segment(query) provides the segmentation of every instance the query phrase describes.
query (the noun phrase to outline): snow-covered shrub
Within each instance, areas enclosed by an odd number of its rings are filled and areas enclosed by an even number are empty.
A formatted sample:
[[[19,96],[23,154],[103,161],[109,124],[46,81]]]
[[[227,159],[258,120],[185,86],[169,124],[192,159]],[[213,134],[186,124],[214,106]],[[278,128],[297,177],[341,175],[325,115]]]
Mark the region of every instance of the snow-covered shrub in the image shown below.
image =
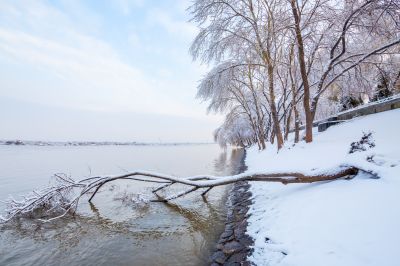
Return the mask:
[[[393,95],[393,93],[390,88],[390,82],[389,78],[385,73],[381,73],[378,78],[378,83],[376,86],[376,88],[373,96],[372,101],[376,101],[389,97]]]
[[[359,141],[351,143],[351,147],[349,152],[350,154],[355,152],[366,151],[367,149],[375,147],[375,145],[374,141],[372,137],[372,132],[368,132],[370,133],[363,133],[363,135]]]
[[[358,106],[363,104],[363,102],[361,98],[360,97],[356,97],[352,95],[345,95],[347,96],[343,96],[340,100],[340,110],[338,111],[343,111],[354,108]]]

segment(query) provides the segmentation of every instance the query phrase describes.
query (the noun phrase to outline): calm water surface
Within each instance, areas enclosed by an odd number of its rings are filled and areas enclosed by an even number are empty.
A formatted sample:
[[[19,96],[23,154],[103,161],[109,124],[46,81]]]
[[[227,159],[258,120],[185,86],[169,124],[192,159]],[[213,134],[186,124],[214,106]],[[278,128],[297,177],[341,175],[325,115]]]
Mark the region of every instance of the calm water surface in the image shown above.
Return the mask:
[[[118,181],[103,188],[100,194],[96,195],[93,204],[82,202],[75,218],[65,218],[46,224],[24,220],[14,224],[0,227],[0,265],[207,265],[210,254],[216,241],[223,229],[226,197],[226,188],[215,188],[208,194],[207,201],[203,201],[199,193],[179,199],[170,204],[152,203],[144,206],[126,205],[115,198],[125,192],[151,194],[151,190],[158,185],[129,181]],[[88,176],[123,173],[128,170],[142,169],[162,172],[182,176],[202,174],[226,175],[238,172],[243,154],[242,150],[229,150],[224,152],[215,145],[189,145],[185,146],[111,146],[65,147],[5,146],[0,146],[0,200],[10,195],[20,195],[49,184],[49,180],[54,173],[66,173],[77,179],[83,178]],[[181,191],[182,187],[176,186],[175,192]]]

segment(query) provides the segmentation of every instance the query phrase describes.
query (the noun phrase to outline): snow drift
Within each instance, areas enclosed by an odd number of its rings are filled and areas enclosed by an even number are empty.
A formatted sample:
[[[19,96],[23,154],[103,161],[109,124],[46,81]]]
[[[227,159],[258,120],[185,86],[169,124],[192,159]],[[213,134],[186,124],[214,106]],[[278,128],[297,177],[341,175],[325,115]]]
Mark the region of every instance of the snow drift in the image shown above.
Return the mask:
[[[364,265],[399,265],[400,257],[398,250],[400,235],[400,110],[394,110],[360,118],[329,128],[325,133],[316,133],[314,142],[309,144],[302,143],[292,146],[289,141],[279,153],[271,146],[261,153],[254,147],[249,149],[246,160],[249,172],[274,171],[316,171],[320,169],[328,169],[344,163],[358,163],[367,168],[372,168],[379,173],[380,179],[372,179],[364,173],[358,174],[354,179],[310,184],[295,184],[287,186],[277,183],[252,182],[250,190],[253,194],[253,205],[249,211],[251,215],[249,219],[248,234],[255,239],[254,251],[249,260],[259,265]],[[363,151],[349,154],[350,144],[359,140],[366,132],[371,132],[376,146]],[[369,163],[366,158],[374,158]]]

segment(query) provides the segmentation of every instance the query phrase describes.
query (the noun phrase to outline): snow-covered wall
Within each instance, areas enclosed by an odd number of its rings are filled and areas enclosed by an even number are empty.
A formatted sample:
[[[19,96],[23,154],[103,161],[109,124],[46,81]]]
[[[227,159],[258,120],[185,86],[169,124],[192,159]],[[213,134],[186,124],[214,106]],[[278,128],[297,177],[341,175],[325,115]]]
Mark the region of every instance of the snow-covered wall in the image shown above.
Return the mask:
[[[368,115],[396,109],[400,108],[400,94],[394,96],[364,105],[348,110],[339,113],[334,116],[329,117],[323,120],[317,121],[313,124],[318,127],[318,132],[322,132],[331,126],[335,125],[342,122],[342,121],[351,119],[356,117]]]

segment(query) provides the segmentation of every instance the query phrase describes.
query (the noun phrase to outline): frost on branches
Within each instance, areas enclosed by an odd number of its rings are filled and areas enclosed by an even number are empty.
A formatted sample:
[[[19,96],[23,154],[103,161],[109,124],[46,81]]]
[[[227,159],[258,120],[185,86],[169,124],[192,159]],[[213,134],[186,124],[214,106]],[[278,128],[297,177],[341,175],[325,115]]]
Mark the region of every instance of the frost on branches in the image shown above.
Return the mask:
[[[5,201],[6,204],[5,215],[0,216],[0,223],[5,223],[20,218],[27,218],[36,219],[43,222],[49,222],[63,217],[70,214],[74,215],[78,207],[78,203],[84,199],[90,202],[100,190],[105,185],[117,180],[129,180],[143,182],[157,183],[162,185],[152,191],[154,195],[152,200],[149,196],[143,195],[138,195],[126,192],[118,193],[113,199],[120,201],[125,205],[130,205],[134,204],[139,207],[144,207],[150,202],[168,202],[200,190],[203,198],[213,187],[231,184],[240,181],[252,181],[281,183],[285,185],[289,184],[304,183],[311,183],[325,181],[331,181],[343,178],[349,179],[356,175],[361,171],[376,179],[379,175],[375,168],[360,162],[353,163],[344,163],[335,167],[318,171],[313,170],[309,171],[286,171],[270,172],[266,171],[254,172],[248,172],[241,174],[231,176],[219,177],[206,175],[202,175],[189,177],[178,177],[155,172],[141,171],[136,171],[117,176],[91,177],[76,181],[66,175],[58,174],[54,176],[54,184],[46,188],[40,190],[36,190],[24,196],[17,200],[11,197]],[[371,141],[371,134],[364,135],[359,142],[352,142],[350,154],[357,150],[365,150],[364,144],[370,147],[374,146]],[[163,197],[156,193],[162,190],[166,190],[175,184],[185,185],[186,189],[180,192]],[[372,158],[367,158],[367,163],[376,163]]]
[[[196,0],[190,8],[193,22],[199,26],[200,32],[194,40],[190,49],[193,58],[215,66],[203,79],[198,88],[198,97],[209,102],[208,111],[226,114],[226,120],[215,132],[216,141],[222,145],[231,144],[245,147],[255,143],[261,149],[265,149],[269,143],[276,144],[279,150],[291,131],[296,132],[295,142],[300,141],[299,130],[301,124],[305,126],[305,141],[312,142],[312,124],[314,120],[326,117],[344,108],[349,108],[353,105],[342,106],[351,99],[355,99],[358,105],[400,92],[400,23],[400,5],[397,0],[313,1],[210,0]]]

